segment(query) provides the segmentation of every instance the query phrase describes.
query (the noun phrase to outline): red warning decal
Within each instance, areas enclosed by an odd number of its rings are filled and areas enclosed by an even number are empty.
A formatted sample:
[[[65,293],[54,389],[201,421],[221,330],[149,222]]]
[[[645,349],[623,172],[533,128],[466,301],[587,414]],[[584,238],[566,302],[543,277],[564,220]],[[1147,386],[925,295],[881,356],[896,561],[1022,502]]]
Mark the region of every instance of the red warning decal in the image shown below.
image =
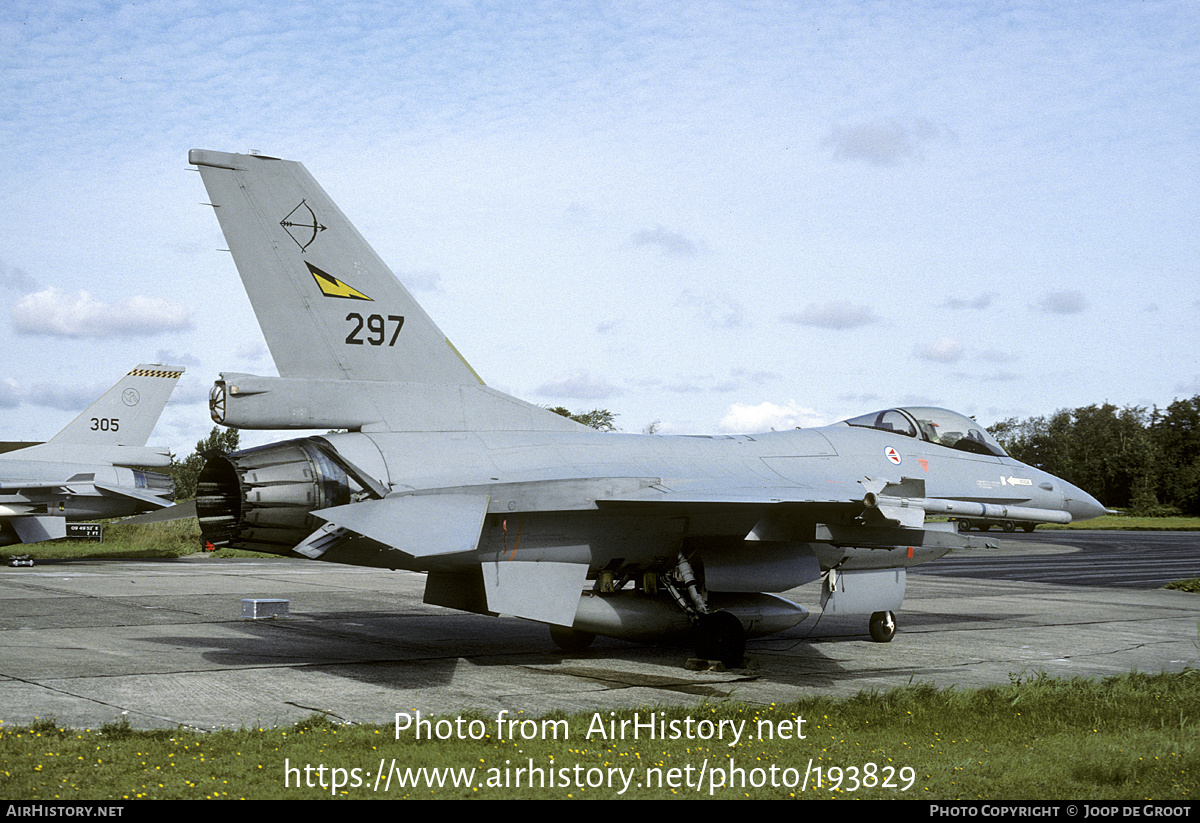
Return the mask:
[[[902,460],[901,456],[895,448],[890,446],[885,449],[885,454],[888,460],[897,465],[901,464]]]

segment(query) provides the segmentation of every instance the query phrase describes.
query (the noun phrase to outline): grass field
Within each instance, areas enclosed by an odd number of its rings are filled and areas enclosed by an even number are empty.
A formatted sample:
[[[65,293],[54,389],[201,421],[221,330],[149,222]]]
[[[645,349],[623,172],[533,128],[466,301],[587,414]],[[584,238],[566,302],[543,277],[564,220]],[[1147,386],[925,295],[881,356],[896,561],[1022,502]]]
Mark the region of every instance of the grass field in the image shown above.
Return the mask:
[[[1059,530],[1063,529],[1094,530],[1178,531],[1200,530],[1200,518],[1184,516],[1142,517],[1119,514],[1117,515],[1106,515],[1093,519],[1064,525],[1044,524],[1038,526],[1036,530]]]
[[[0,729],[0,796],[12,800],[174,798],[466,797],[613,798],[712,797],[716,798],[1129,799],[1194,800],[1200,785],[1200,671],[1169,675],[1130,675],[1101,682],[1017,677],[1005,688],[939,691],[921,685],[839,701],[822,698],[764,707],[728,702],[683,708],[639,708],[642,724],[651,716],[678,739],[636,740],[599,734],[599,724],[635,720],[633,710],[540,718],[527,739],[520,724],[500,740],[494,716],[473,714],[428,721],[431,732],[466,730],[447,739],[419,740],[390,726],[338,726],[320,716],[287,729],[239,729],[206,734],[184,730],[141,732],[117,723],[98,730],[65,730],[48,717],[29,727]],[[35,557],[181,557],[197,550],[201,536],[194,520],[148,526],[107,525],[104,544],[58,541],[24,547]],[[701,731],[744,729],[735,745]],[[1168,528],[1196,528],[1192,518]]]
[[[339,726],[318,715],[290,728],[239,729],[205,734],[182,730],[142,732],[117,723],[98,730],[66,730],[49,718],[24,728],[0,728],[0,795],[8,800],[178,798],[315,799],[333,797],[376,798],[791,798],[1195,800],[1200,785],[1200,670],[1176,674],[1128,675],[1099,681],[1013,677],[1008,687],[942,691],[919,685],[840,700],[817,697],[797,703],[752,706],[734,702],[527,718],[517,714],[507,728],[492,714],[472,713],[389,726]],[[634,719],[663,731],[651,740],[645,724],[637,740],[631,738]]]
[[[103,542],[72,539],[64,539],[32,544],[7,547],[5,555],[29,554],[35,561],[41,559],[160,558],[184,557],[202,551],[202,539],[198,521],[193,518],[162,523],[131,525],[118,522],[105,523]],[[223,550],[214,554],[219,557],[241,556],[263,558],[271,555]]]

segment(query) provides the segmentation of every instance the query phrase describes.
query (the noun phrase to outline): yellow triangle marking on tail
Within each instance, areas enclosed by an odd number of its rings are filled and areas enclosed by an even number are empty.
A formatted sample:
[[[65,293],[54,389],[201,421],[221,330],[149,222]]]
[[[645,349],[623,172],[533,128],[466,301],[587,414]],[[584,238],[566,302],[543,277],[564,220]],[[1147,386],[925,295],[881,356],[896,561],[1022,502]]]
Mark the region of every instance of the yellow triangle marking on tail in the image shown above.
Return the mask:
[[[373,302],[371,298],[306,261],[307,266],[323,295],[329,297],[363,300]]]

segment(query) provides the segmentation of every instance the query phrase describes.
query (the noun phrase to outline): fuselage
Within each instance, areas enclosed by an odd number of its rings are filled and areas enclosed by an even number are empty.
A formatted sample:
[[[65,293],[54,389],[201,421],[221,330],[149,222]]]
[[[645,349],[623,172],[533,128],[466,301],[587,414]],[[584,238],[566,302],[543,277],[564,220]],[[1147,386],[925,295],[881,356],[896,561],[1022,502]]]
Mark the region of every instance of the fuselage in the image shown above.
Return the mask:
[[[668,567],[682,552],[732,563],[756,525],[777,511],[790,513],[772,540],[807,546],[825,568],[882,568],[915,565],[946,553],[942,544],[860,548],[819,538],[819,525],[853,523],[861,513],[868,488],[915,478],[923,482],[926,498],[976,502],[1046,511],[1048,521],[1066,511],[1079,518],[1102,512],[1097,501],[1065,481],[1000,454],[974,453],[909,436],[841,423],[826,427],[746,435],[668,436],[572,431],[401,432],[331,434],[320,437],[343,459],[388,488],[388,497],[471,491],[487,493],[487,512],[475,552],[411,557],[370,539],[353,536],[323,556],[323,560],[426,571],[453,569],[499,559],[587,564],[590,569],[632,574]],[[264,465],[241,472],[224,497],[237,513],[220,512],[226,521],[255,522],[230,545],[284,553],[321,524],[307,514],[362,498],[362,486],[301,441],[251,451]],[[270,449],[290,449],[286,460],[272,456]],[[306,479],[313,473],[322,478],[317,484]]]
[[[9,520],[16,517],[45,516],[62,518],[68,522],[124,517],[155,509],[157,506],[137,498],[137,493],[162,497],[164,506],[172,499],[173,485],[170,477],[160,473],[102,464],[70,463],[16,459],[17,453],[0,457],[0,546],[21,542]],[[103,488],[131,490],[133,495],[107,492]]]
[[[1069,512],[1076,520],[1102,515],[1104,508],[1085,492],[1055,476],[1005,456],[975,454],[875,431],[835,424],[828,427],[747,435],[669,436],[579,432],[394,433],[329,435],[325,437],[340,453],[387,482],[394,492],[590,477],[658,478],[660,487],[675,492],[737,494],[753,492],[768,497],[774,488],[780,501],[862,498],[861,479],[917,477],[926,481],[926,496]]]

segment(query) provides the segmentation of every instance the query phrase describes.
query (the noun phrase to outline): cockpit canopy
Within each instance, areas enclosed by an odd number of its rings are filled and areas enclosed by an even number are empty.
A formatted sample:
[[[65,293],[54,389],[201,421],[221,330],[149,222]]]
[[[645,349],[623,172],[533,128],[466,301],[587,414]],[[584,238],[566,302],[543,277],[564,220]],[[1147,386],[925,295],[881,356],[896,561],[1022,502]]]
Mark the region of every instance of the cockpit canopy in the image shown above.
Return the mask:
[[[910,407],[901,409],[889,409],[866,414],[844,421],[847,425],[875,429],[905,436],[917,438],[954,449],[985,455],[1006,456],[1005,452],[981,424],[963,415],[945,409],[930,407]]]

